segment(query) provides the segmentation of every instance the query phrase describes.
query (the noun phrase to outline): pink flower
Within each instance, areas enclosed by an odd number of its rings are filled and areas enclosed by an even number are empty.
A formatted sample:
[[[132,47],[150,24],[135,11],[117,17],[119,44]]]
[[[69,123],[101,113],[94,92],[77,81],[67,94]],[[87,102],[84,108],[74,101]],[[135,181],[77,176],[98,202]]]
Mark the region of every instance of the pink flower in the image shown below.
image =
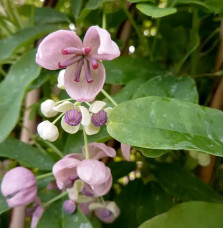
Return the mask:
[[[125,160],[130,161],[131,161],[130,155],[131,147],[132,146],[122,143],[121,144],[121,149],[123,156],[125,159]]]
[[[31,224],[31,228],[36,228],[37,225],[39,220],[42,215],[44,211],[44,209],[40,204],[35,210],[32,216]]]
[[[76,210],[76,206],[75,201],[71,200],[68,200],[64,201],[63,205],[63,209],[69,214],[71,214]]]
[[[120,55],[119,49],[116,43],[112,41],[110,35],[107,31],[96,26],[91,26],[86,33],[83,43],[77,35],[73,31],[60,30],[49,34],[39,45],[36,57],[36,62],[41,66],[47,69],[52,70],[63,68],[67,68],[64,77],[64,86],[69,96],[80,102],[92,101],[103,87],[105,80],[105,70],[103,65],[100,60],[112,60]]]
[[[16,207],[22,205],[27,205],[34,201],[36,197],[37,193],[36,181],[35,177],[31,171],[23,167],[16,167],[5,174],[3,178],[1,188],[2,194],[6,197],[11,197],[7,199],[7,202],[10,207]]]

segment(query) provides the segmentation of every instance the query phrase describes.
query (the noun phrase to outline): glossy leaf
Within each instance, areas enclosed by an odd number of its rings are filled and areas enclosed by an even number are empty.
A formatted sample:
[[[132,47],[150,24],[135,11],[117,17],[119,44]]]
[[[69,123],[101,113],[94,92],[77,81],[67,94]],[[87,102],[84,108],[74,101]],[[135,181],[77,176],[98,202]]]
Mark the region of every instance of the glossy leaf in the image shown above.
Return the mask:
[[[175,206],[168,212],[157,216],[147,221],[138,227],[141,228],[165,228],[169,227],[180,228],[187,228],[191,227],[202,228],[221,228],[223,223],[223,218],[222,213],[223,209],[223,205],[221,204],[202,202],[186,202],[188,203],[183,203]]]
[[[1,128],[0,135],[0,143],[7,137],[18,121],[20,109],[21,104],[26,87],[38,76],[40,72],[40,68],[35,62],[35,56],[36,50],[32,50],[27,53],[18,60],[11,68],[6,78],[0,85],[0,130]]]
[[[63,202],[66,199],[58,201],[57,201],[45,209],[45,211],[40,219],[38,223],[37,228],[62,228],[62,227],[66,228],[81,227],[88,228],[92,228],[92,226],[88,220],[79,210],[75,212],[75,213],[71,215],[66,213],[63,209]]]
[[[44,170],[51,170],[53,165],[54,165],[54,162],[49,155],[41,153],[41,152],[32,146],[28,144],[22,142],[16,139],[10,138],[9,138],[0,144],[0,157],[12,158],[19,162],[22,166],[38,168]]]
[[[22,46],[26,45],[33,42],[33,41],[42,36],[54,30],[56,30],[57,26],[53,25],[38,25],[40,26],[35,26],[21,30],[20,30],[16,33],[8,38],[1,40],[0,41],[0,51],[1,49],[0,56],[0,61],[1,61],[10,57],[16,50]]]
[[[195,82],[192,78],[188,77],[179,77],[169,76],[165,75],[167,76],[158,76],[151,79],[140,85],[135,92],[132,98],[133,99],[149,96],[157,96],[173,98],[180,99],[194,103],[198,103],[198,95],[196,87]]]
[[[167,153],[171,152],[171,150],[162,150],[150,149],[146,148],[134,147],[138,150],[141,151],[144,156],[151,158],[159,157]]]
[[[213,190],[199,178],[196,176],[191,172],[186,170],[179,166],[172,164],[157,164],[154,173],[155,177],[157,180],[162,186],[165,189],[173,196],[178,198],[183,201],[198,201],[219,202],[223,202],[223,197]]]
[[[223,121],[223,113],[218,110],[204,107],[180,100],[157,97],[146,97],[122,103],[112,110],[107,127],[108,133],[117,140],[123,143],[139,147],[154,149],[162,149],[166,150],[171,149],[176,150],[181,149],[201,151],[220,156],[223,156],[223,131],[221,126]]]
[[[156,215],[164,212],[168,210],[173,204],[171,197],[162,189],[158,183],[152,182],[148,184],[144,185],[141,180],[130,181],[127,186],[123,187],[121,193],[115,198],[116,204],[120,206],[121,213],[115,222],[107,227],[137,227],[144,221]]]
[[[103,62],[104,65],[106,70],[106,83],[113,84],[125,84],[136,78],[144,77],[148,79],[155,76],[166,73],[166,71],[164,70],[158,65],[154,63],[150,63],[147,59],[138,58],[126,57],[120,57],[111,61]]]
[[[136,8],[146,15],[149,16],[153,17],[154,18],[158,18],[166,16],[173,14],[177,12],[177,9],[175,8],[159,8],[159,7],[154,5],[146,4],[145,4],[140,3],[136,5]]]

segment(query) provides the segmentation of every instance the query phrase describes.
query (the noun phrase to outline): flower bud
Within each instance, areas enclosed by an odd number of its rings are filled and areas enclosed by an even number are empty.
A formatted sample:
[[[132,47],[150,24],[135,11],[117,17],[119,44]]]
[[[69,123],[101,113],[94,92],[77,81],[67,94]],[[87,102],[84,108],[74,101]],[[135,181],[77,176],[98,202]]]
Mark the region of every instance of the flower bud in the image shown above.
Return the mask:
[[[75,201],[71,200],[66,200],[65,202],[64,200],[63,207],[63,208],[65,211],[66,212],[69,214],[71,214],[76,210],[76,206]]]
[[[57,127],[49,121],[47,120],[42,122],[38,125],[37,129],[37,133],[38,131],[39,136],[45,140],[51,141],[52,142],[56,140],[58,138],[59,134]]]
[[[52,117],[56,116],[58,112],[53,110],[53,109],[55,106],[55,102],[52,100],[49,99],[41,103],[40,109],[44,116],[48,117]]]
[[[57,87],[60,89],[65,89],[64,84],[64,79],[65,69],[64,69],[60,71],[58,75],[57,81],[58,81]]]
[[[211,162],[210,155],[205,153],[199,153],[197,157],[198,161],[198,163],[202,166],[208,166],[210,163]]]
[[[99,111],[99,112],[92,115],[91,120],[93,125],[97,127],[101,127],[105,125],[107,122],[107,113],[103,110]]]
[[[5,174],[3,178],[1,188],[2,194],[6,197],[8,197],[7,202],[10,207],[16,207],[22,205],[27,205],[32,202],[33,202],[37,194],[36,180],[35,177],[31,171],[23,167],[16,167]]]

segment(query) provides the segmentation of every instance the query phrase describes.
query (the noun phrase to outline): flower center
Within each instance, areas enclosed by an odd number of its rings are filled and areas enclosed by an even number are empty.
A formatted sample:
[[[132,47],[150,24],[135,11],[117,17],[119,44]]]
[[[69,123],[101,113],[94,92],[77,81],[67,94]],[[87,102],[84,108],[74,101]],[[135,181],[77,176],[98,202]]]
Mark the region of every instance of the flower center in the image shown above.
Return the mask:
[[[73,126],[78,126],[76,125],[80,124],[81,120],[82,120],[82,116],[81,112],[80,112],[77,110],[71,109],[73,110],[70,110],[66,111],[64,118],[65,121],[68,125]]]
[[[89,55],[91,51],[91,47],[87,47],[80,49],[73,47],[67,47],[61,50],[63,55],[75,55],[63,62],[59,62],[58,65],[58,66],[60,69],[65,68],[75,63],[77,63],[77,67],[74,74],[74,80],[75,82],[79,82],[80,80],[80,78],[82,67],[84,67],[85,76],[88,83],[92,83],[93,81],[91,74],[91,70],[90,65],[94,70],[98,69],[98,65],[97,60],[90,55]]]
[[[103,110],[101,111],[100,111],[97,113],[92,115],[91,120],[92,124],[95,126],[100,127],[106,124],[107,122],[107,113]]]

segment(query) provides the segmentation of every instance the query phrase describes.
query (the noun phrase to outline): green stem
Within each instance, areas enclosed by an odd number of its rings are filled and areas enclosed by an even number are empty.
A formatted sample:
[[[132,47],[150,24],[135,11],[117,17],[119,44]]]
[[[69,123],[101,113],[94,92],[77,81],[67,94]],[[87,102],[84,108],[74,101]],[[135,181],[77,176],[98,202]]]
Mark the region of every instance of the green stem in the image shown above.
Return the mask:
[[[138,28],[132,16],[126,8],[122,0],[118,0],[123,10],[127,16],[129,20],[134,28],[138,36],[142,43],[145,43],[145,40],[142,34]]]
[[[62,118],[65,113],[64,112],[58,116],[52,123],[53,124],[55,124],[58,120]]]
[[[86,159],[89,159],[89,151],[88,144],[87,135],[84,129],[83,130],[84,139],[85,147],[86,155]]]
[[[104,11],[103,10],[102,21],[102,28],[105,29],[106,29],[106,15]]]
[[[58,104],[59,104],[65,101],[69,101],[74,100],[72,98],[68,98],[68,99],[61,100],[55,103]]]
[[[43,207],[45,208],[54,202],[62,198],[68,194],[67,192],[64,192],[62,193],[56,197],[52,199],[45,203],[44,203]]]
[[[157,36],[160,24],[160,19],[157,19],[157,25],[156,36],[154,38],[153,43],[151,49],[150,56],[150,60],[153,61],[153,57],[154,51],[156,47],[157,41]]]
[[[43,141],[41,142],[43,142],[53,150],[56,154],[62,158],[64,157],[63,153],[55,146],[50,142],[45,140],[40,139]]]
[[[34,136],[32,141],[37,148],[44,154],[48,154],[47,153],[40,144],[36,141],[35,137]]]
[[[49,173],[44,174],[37,176],[36,175],[36,180],[38,180],[43,179],[54,175],[53,174],[52,172]]]
[[[85,102],[85,104],[87,104],[90,108],[91,104],[89,102]]]
[[[103,89],[101,91],[106,98],[115,106],[117,106],[118,105],[108,93]]]

